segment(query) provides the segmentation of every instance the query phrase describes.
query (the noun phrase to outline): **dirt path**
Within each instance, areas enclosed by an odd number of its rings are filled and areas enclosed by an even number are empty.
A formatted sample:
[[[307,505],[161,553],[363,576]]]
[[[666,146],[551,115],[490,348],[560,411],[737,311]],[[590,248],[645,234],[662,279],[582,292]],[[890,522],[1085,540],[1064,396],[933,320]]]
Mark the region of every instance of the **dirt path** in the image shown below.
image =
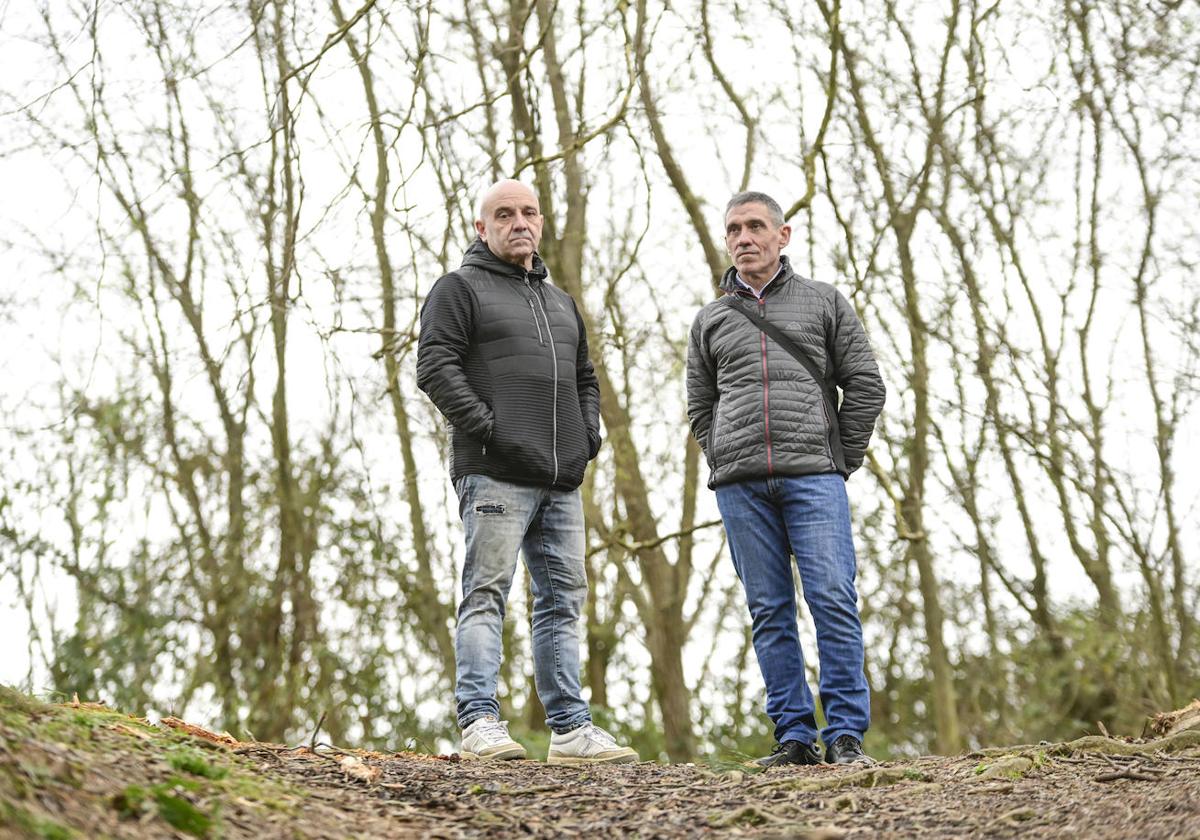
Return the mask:
[[[886,764],[869,771],[839,768],[795,768],[764,773],[712,772],[697,768],[651,764],[581,769],[558,768],[531,761],[495,765],[398,757],[367,761],[383,770],[378,781],[359,789],[377,802],[376,811],[390,815],[394,829],[434,838],[529,835],[538,836],[689,837],[707,834],[825,838],[894,836],[973,837],[1200,838],[1200,749],[1150,755],[1114,756],[1088,750],[1046,754],[1059,746],[1032,748],[1027,756],[937,758]],[[297,783],[336,795],[348,786],[340,769],[327,760],[306,757],[288,761],[277,770]]]
[[[567,769],[530,761],[495,764],[408,754],[388,755],[241,743],[215,743],[183,730],[159,727],[94,706],[45,706],[7,693],[0,702],[0,837],[222,837],[226,838],[467,837],[791,837],[795,838],[958,837],[1200,838],[1200,731],[1139,743],[1098,737],[961,756],[890,763],[869,769],[823,767],[778,769],[763,773],[653,764]]]

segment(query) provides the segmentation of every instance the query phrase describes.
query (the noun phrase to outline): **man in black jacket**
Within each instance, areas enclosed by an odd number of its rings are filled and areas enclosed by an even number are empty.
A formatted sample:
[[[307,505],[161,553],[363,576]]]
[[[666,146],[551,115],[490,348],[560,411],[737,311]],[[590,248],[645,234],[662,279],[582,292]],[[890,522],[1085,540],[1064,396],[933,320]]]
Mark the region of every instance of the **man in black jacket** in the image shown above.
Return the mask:
[[[496,700],[505,604],[521,549],[533,589],[532,637],[535,681],[552,733],[548,762],[566,764],[635,762],[638,754],[592,723],[580,686],[579,623],[586,592],[582,503],[579,490],[586,466],[600,449],[598,380],[590,362],[583,322],[570,295],[550,284],[546,267],[537,253],[543,222],[536,194],[521,182],[506,180],[493,185],[482,197],[475,226],[478,237],[466,253],[461,267],[437,280],[422,308],[416,382],[453,425],[452,477],[465,530],[466,550],[456,636],[456,701],[464,758],[523,759],[526,750],[509,737]]]
[[[886,393],[872,351],[852,306],[832,286],[795,275],[782,251],[791,235],[777,202],[761,192],[735,194],[726,208],[725,241],[734,263],[720,283],[725,296],[705,306],[696,317],[690,333],[687,369],[688,412],[692,430],[705,453],[735,568],[747,594],[755,651],[767,690],[766,710],[775,725],[776,750],[758,764],[819,764],[814,698],[806,680],[799,640],[791,559],[794,555],[816,631],[821,701],[828,724],[820,733],[831,763],[870,763],[860,744],[869,724],[869,693],[863,667],[863,640],[855,587],[856,567],[845,481],[861,462]],[[777,329],[796,355],[767,334],[762,325]],[[843,392],[839,407],[835,387]]]

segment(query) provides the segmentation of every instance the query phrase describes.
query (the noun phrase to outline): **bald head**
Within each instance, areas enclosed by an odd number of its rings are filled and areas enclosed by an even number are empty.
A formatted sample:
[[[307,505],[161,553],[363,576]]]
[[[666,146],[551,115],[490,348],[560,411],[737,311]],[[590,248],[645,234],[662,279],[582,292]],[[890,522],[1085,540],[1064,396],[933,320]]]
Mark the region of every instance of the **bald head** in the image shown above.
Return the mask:
[[[532,268],[532,259],[540,241],[543,221],[537,196],[529,186],[517,180],[505,179],[491,186],[480,198],[475,228],[480,238],[495,255],[508,262],[528,268]]]
[[[515,179],[503,179],[488,187],[479,198],[476,209],[476,219],[483,219],[489,211],[498,198],[506,196],[510,194],[514,196],[519,195],[532,200],[536,206],[538,202],[536,194],[527,184]]]

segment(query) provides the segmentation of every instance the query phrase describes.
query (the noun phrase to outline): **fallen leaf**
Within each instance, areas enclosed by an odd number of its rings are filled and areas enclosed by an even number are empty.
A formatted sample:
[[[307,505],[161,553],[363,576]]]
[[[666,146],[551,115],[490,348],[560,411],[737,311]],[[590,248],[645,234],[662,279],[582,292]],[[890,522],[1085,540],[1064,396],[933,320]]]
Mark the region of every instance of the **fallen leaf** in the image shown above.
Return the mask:
[[[344,756],[339,759],[338,763],[345,775],[368,784],[373,784],[382,776],[382,769],[377,766],[368,765],[357,758],[352,756]]]

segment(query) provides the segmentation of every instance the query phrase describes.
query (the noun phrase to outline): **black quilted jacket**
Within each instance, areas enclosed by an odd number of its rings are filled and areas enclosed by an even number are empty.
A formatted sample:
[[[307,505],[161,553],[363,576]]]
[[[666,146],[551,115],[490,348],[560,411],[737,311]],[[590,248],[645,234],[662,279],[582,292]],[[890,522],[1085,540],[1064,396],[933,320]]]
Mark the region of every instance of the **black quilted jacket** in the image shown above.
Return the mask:
[[[581,485],[586,465],[599,449],[599,384],[589,357],[584,325],[569,294],[549,284],[544,263],[535,255],[533,268],[527,271],[496,256],[478,239],[467,251],[461,267],[438,279],[422,307],[417,363],[417,383],[453,426],[452,478],[477,473],[511,482],[570,490]]]
[[[824,386],[817,384],[803,366],[741,314],[717,300],[700,309],[690,330],[687,370],[688,413],[692,431],[706,455],[710,470],[709,487],[745,480],[835,472],[847,476],[861,465],[873,428],[885,401],[885,388],[867,338],[851,305],[833,286],[803,278],[792,271],[786,257],[781,257],[783,272],[771,282],[761,303],[737,282],[734,268],[727,270],[720,287],[727,294],[742,294],[745,307],[773,322],[802,347],[824,374]],[[845,461],[837,460],[831,440],[835,433],[820,388],[833,385],[842,390],[838,421]]]

